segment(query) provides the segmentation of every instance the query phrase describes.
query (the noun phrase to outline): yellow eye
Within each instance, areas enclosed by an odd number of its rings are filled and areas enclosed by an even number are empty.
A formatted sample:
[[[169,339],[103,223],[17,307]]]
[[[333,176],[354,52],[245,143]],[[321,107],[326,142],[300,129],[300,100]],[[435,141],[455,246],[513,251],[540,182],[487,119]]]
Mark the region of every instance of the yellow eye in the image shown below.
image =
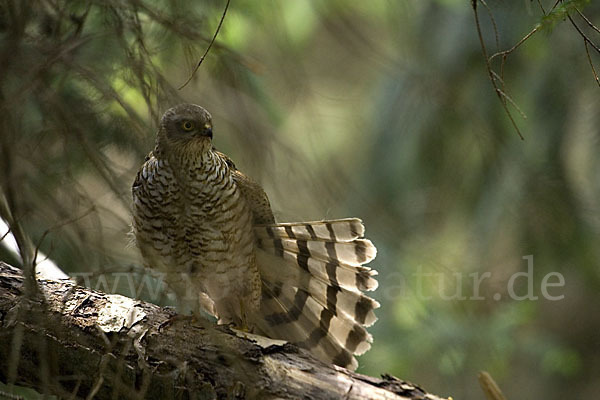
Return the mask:
[[[183,121],[181,125],[182,130],[186,131],[187,132],[192,131],[194,128],[195,127],[193,122],[189,121]]]

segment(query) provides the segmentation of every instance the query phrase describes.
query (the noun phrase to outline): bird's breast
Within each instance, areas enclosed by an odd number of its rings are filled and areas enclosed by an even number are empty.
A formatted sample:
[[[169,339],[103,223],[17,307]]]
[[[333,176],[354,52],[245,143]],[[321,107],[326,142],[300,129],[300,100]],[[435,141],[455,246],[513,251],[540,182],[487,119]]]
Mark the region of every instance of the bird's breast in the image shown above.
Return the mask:
[[[251,212],[228,170],[218,165],[189,169],[187,176],[179,183],[182,201],[180,219],[179,223],[185,229],[186,245],[194,258],[198,259],[203,268],[217,271],[245,266],[253,254],[254,239],[251,221]]]

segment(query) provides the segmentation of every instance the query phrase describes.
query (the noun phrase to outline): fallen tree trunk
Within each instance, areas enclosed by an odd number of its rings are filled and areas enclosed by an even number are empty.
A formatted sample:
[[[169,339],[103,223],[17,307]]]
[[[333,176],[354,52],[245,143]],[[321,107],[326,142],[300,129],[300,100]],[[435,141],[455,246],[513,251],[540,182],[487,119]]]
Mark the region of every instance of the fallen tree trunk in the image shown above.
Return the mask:
[[[111,295],[77,286],[69,281],[38,280],[39,294],[34,299],[24,296],[24,277],[20,270],[0,262],[0,378],[2,382],[31,387],[41,392],[67,398],[126,399],[298,399],[441,399],[417,386],[387,375],[380,380],[320,362],[305,351],[287,343],[235,332],[226,326],[216,326],[208,321],[178,321],[171,310],[118,295]]]

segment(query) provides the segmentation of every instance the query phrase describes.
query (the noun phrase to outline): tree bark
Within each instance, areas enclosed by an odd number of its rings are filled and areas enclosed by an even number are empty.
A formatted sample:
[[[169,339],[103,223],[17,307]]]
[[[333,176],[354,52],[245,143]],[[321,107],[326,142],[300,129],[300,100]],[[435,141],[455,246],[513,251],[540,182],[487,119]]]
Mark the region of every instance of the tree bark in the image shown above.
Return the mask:
[[[427,392],[418,386],[387,375],[379,379],[355,373],[339,367],[325,364],[315,359],[307,352],[291,344],[234,331],[227,326],[217,326],[209,321],[177,319],[172,310],[119,295],[112,295],[77,286],[70,281],[38,280],[39,289],[37,298],[26,298],[24,294],[24,278],[21,270],[0,262],[0,378],[2,382],[31,387],[41,392],[65,398],[127,399],[353,399],[422,399],[435,400],[440,398]]]

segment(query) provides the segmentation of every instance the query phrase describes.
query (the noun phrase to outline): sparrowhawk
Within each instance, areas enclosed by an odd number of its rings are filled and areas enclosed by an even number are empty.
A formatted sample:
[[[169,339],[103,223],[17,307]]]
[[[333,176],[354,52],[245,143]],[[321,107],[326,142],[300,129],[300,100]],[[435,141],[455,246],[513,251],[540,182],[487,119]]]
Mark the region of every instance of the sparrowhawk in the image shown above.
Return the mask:
[[[155,147],[137,174],[133,187],[133,232],[146,266],[163,272],[167,282],[179,299],[196,311],[202,309],[218,318],[219,323],[228,323],[274,339],[284,339],[307,349],[321,360],[353,369],[358,365],[354,355],[359,355],[370,349],[372,338],[365,328],[377,321],[373,310],[380,305],[362,292],[376,289],[375,271],[364,265],[374,259],[377,250],[370,241],[363,238],[364,227],[360,219],[354,218],[313,222],[276,223],[266,194],[258,184],[238,170],[230,159],[212,146],[212,118],[204,108],[189,103],[170,108],[161,119]]]

